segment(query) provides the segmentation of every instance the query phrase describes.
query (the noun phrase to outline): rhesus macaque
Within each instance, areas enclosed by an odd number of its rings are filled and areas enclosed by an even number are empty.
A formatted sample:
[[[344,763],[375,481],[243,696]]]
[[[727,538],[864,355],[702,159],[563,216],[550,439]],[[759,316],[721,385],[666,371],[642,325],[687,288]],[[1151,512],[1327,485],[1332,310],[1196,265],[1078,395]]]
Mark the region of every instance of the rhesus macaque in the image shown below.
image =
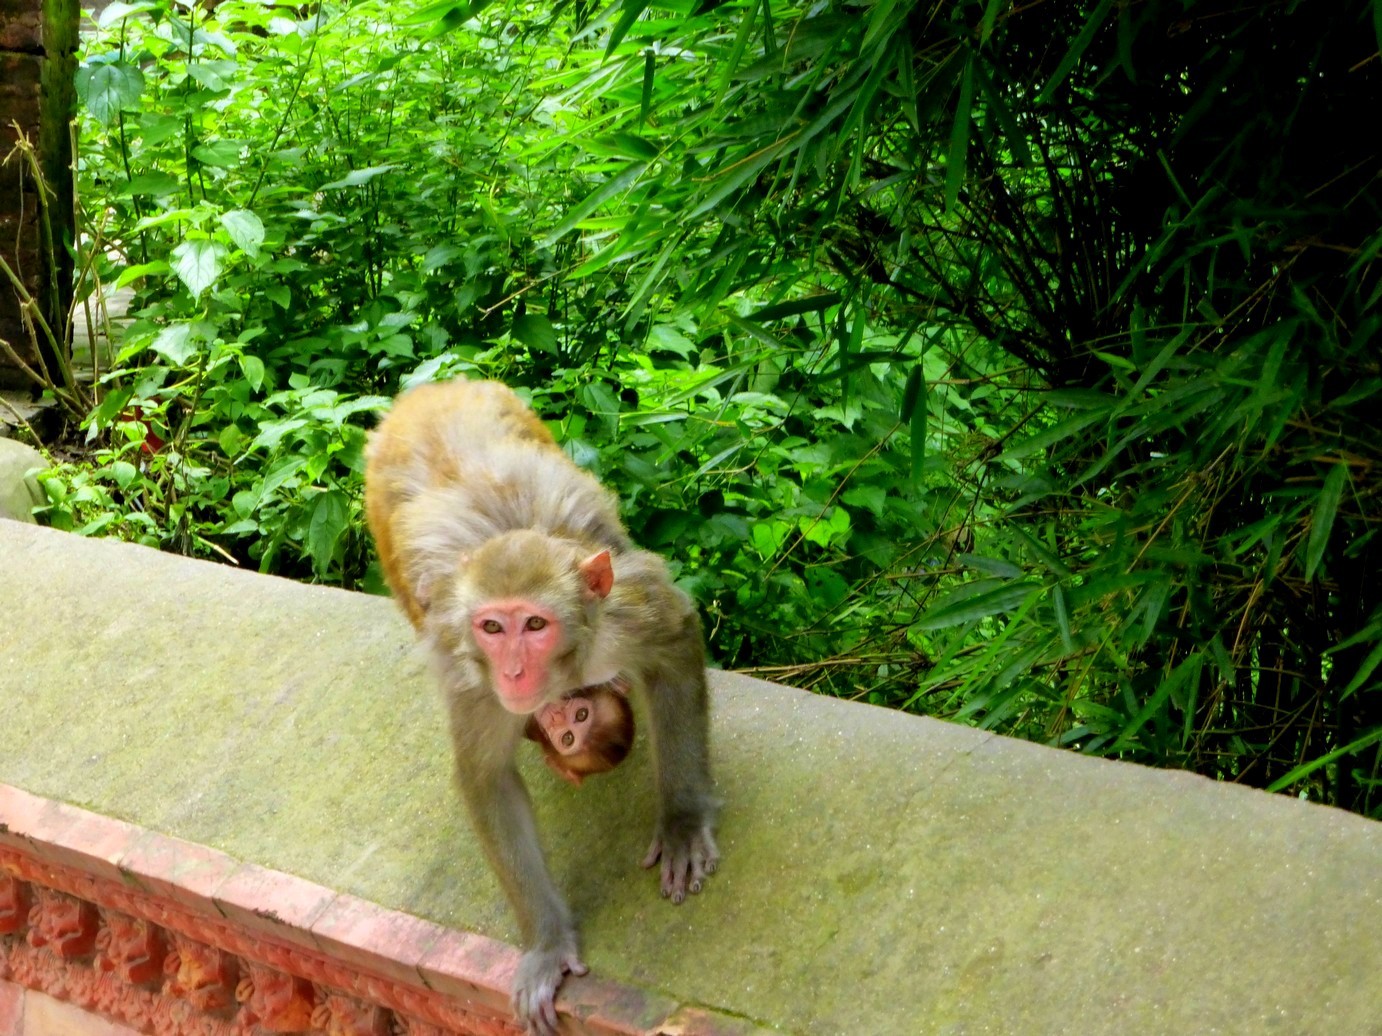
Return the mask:
[[[456,381],[419,387],[403,394],[372,436],[367,451],[365,508],[386,580],[435,660],[448,708],[459,790],[488,858],[516,913],[527,946],[514,979],[513,1008],[530,1034],[556,1033],[555,994],[566,973],[584,974],[574,920],[545,863],[528,794],[514,764],[528,718],[573,691],[624,677],[647,706],[659,807],[645,868],[661,861],[660,892],[677,904],[700,889],[719,861],[713,834],[715,805],[709,774],[707,692],[700,621],[690,599],[672,584],[663,560],[633,546],[618,517],[614,497],[564,455],[538,417],[501,383]]]
[[[585,777],[610,771],[621,763],[632,747],[635,731],[633,711],[627,700],[628,686],[621,678],[605,684],[575,691],[555,703],[545,705],[527,719],[524,734],[541,748],[545,762],[558,776],[579,787]]]

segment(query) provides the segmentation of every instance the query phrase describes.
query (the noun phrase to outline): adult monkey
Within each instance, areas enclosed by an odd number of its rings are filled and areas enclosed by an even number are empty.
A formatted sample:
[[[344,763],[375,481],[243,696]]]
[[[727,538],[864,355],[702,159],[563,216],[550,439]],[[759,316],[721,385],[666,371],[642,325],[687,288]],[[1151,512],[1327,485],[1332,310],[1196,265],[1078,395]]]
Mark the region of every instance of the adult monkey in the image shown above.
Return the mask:
[[[528,717],[573,690],[624,677],[643,700],[650,723],[659,811],[644,867],[661,862],[661,893],[678,904],[717,868],[718,854],[713,835],[715,806],[709,773],[707,699],[701,626],[690,599],[673,585],[661,558],[633,547],[618,518],[614,497],[564,455],[536,415],[501,383],[456,381],[419,387],[403,394],[372,436],[366,453],[365,508],[384,574],[399,604],[434,655],[448,707],[458,783],[473,825],[517,915],[527,948],[516,974],[512,1005],[531,1034],[556,1032],[555,993],[566,973],[584,974],[574,921],[545,864],[528,795],[513,761]]]

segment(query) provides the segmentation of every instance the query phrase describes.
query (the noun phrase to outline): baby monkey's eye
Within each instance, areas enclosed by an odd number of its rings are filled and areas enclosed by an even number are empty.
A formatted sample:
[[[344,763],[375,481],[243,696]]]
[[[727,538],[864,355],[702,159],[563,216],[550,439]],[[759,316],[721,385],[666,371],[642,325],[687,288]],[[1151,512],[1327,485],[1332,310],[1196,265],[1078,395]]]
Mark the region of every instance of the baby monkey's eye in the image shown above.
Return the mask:
[[[578,709],[575,716],[576,722],[583,722],[589,717],[589,710],[583,706],[582,708]]]
[[[574,735],[569,731],[563,734],[560,739],[563,747],[570,748],[574,743]]]

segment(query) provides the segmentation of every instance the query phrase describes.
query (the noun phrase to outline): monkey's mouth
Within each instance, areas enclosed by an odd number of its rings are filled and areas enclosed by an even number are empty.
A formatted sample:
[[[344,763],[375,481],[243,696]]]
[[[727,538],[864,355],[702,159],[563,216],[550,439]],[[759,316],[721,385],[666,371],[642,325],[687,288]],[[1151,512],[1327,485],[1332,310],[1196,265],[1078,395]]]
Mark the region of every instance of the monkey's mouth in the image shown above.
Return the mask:
[[[544,695],[539,692],[527,695],[512,695],[504,693],[497,695],[503,708],[511,713],[519,715],[530,715],[536,712],[544,702]]]

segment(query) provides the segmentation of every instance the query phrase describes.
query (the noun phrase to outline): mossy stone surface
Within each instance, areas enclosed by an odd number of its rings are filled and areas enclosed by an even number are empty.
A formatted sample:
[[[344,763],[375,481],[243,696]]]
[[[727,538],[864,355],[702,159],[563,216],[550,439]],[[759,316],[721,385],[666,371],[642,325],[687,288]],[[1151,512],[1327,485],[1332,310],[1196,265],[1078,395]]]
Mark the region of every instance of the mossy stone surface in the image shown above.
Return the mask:
[[[554,872],[582,919],[587,962],[600,974],[791,1032],[848,1034],[1113,1033],[1382,1033],[1382,825],[1330,809],[1194,777],[1107,762],[725,674],[713,674],[715,775],[726,803],[719,835],[724,863],[703,894],[676,908],[658,898],[654,876],[635,866],[649,838],[653,806],[645,738],[626,766],[577,790],[558,783],[525,746],[525,768]],[[441,705],[424,661],[390,602],[0,521],[0,602],[7,624],[0,650],[0,781],[187,839],[457,928],[513,941],[517,930],[455,803]]]

